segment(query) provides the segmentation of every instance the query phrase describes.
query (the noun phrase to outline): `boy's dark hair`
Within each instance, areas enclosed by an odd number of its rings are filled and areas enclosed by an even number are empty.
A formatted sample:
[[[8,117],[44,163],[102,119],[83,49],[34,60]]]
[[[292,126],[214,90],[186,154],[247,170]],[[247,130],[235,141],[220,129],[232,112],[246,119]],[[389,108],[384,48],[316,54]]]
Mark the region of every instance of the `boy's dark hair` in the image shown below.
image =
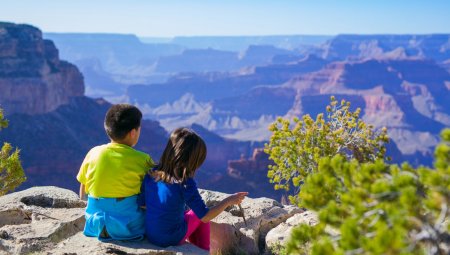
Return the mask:
[[[200,136],[190,129],[186,128],[179,128],[171,133],[169,140],[157,166],[156,167],[156,171],[150,171],[150,175],[154,177],[157,181],[161,180],[167,183],[173,183],[174,181],[183,182],[193,177],[196,171],[203,163],[206,157],[207,151],[205,143]]]
[[[116,104],[111,107],[106,114],[104,123],[104,127],[107,134],[111,139],[116,141],[124,139],[129,132],[133,129],[139,128],[141,124],[142,114],[140,110],[136,107],[132,105],[128,104]]]

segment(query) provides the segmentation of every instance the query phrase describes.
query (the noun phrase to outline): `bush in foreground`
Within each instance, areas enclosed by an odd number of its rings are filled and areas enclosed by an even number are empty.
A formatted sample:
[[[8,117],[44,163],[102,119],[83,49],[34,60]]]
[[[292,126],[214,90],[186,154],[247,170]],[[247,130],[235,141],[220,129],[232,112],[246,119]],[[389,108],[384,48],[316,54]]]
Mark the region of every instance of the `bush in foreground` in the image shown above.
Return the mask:
[[[344,156],[324,157],[319,160],[318,168],[314,170],[306,178],[299,194],[300,204],[308,209],[318,212],[320,224],[313,226],[301,225],[294,230],[287,246],[288,253],[295,254],[429,254],[450,254],[449,220],[450,208],[450,129],[446,129],[442,133],[443,142],[436,148],[435,157],[435,169],[421,167],[414,169],[406,163],[401,166],[393,165],[388,165],[381,160],[371,163],[360,163],[355,160],[347,160]]]
[[[9,143],[4,143],[1,149],[0,154],[0,196],[12,191],[18,187],[22,183],[26,180],[25,174],[20,162],[19,151],[16,147],[15,151]],[[0,108],[0,130],[8,126],[8,122],[4,118],[2,110]]]
[[[361,163],[366,162],[372,162],[378,159],[383,159],[386,151],[385,145],[388,141],[387,131],[384,127],[380,132],[376,132],[372,126],[367,124],[359,118],[360,111],[359,107],[353,113],[350,108],[350,103],[343,100],[339,104],[335,98],[331,96],[331,102],[326,108],[326,118],[322,113],[317,115],[315,120],[308,115],[303,115],[302,120],[295,118],[292,123],[286,119],[279,118],[268,128],[273,132],[270,141],[265,147],[265,151],[274,164],[269,166],[268,176],[271,182],[275,184],[275,189],[291,190],[290,203],[299,204],[298,195],[300,188],[306,177],[317,169],[320,158],[329,156],[340,155],[350,160],[354,159]]]

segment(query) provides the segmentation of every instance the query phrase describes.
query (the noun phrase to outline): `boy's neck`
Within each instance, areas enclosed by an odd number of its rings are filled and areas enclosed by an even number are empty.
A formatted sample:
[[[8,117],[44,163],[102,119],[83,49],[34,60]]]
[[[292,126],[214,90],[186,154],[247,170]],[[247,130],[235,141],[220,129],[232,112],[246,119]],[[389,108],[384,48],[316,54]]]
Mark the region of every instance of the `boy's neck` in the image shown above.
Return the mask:
[[[111,140],[111,143],[121,144],[126,145],[130,147],[134,147],[134,144],[133,146],[132,142],[124,140],[120,141]]]

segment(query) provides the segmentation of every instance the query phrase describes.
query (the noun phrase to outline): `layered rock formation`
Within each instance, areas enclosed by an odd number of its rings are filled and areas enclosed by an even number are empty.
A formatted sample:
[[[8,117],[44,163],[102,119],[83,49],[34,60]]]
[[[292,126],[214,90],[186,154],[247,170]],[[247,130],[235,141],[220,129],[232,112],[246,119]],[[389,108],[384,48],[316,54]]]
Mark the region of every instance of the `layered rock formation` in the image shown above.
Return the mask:
[[[248,192],[251,194],[257,194],[257,196],[264,196],[273,198],[281,202],[283,197],[287,196],[286,191],[274,190],[274,185],[270,183],[267,174],[269,164],[273,164],[273,161],[269,160],[268,156],[262,148],[256,148],[250,158],[242,155],[240,159],[228,161],[227,176],[223,178],[228,180],[226,182],[235,184],[233,190],[223,189],[228,192],[236,192],[237,187]]]
[[[432,61],[408,59],[409,60],[370,60],[350,62],[338,62],[330,65],[318,72],[301,76],[285,85],[297,90],[297,96],[292,109],[288,116],[308,113],[314,115],[323,110],[332,94],[338,98],[349,100],[355,108],[359,106],[362,110],[362,116],[365,121],[372,124],[376,127],[386,126],[390,136],[397,145],[399,149],[404,156],[420,155],[431,156],[439,133],[444,127],[450,125],[450,90],[446,85],[450,78],[450,74]],[[421,163],[432,163],[429,161]]]
[[[316,45],[331,37],[323,36],[271,36],[251,37],[245,36],[237,37],[189,37],[163,38],[138,38],[133,35],[114,34],[50,33],[45,33],[44,37],[53,40],[61,52],[61,57],[77,65],[82,71],[85,78],[86,94],[92,97],[102,97],[112,100],[122,95],[128,85],[158,83],[166,81],[170,76],[179,72],[206,71],[235,71],[244,66],[263,65],[277,54],[298,56],[297,48],[304,45]]]
[[[282,64],[270,65],[263,67],[256,67],[242,72],[222,73],[192,73],[175,75],[165,83],[157,84],[151,84],[151,86],[141,85],[130,86],[126,92],[131,102],[136,103],[154,108],[169,102],[174,102],[183,96],[187,93],[192,94],[199,102],[208,102],[219,99],[241,95],[256,87],[264,85],[278,85],[284,83],[301,74],[317,71],[324,67],[328,62],[314,56],[308,56],[304,58],[298,56],[297,61]]]
[[[10,194],[0,197],[0,254],[72,254],[168,254],[207,254],[206,252],[188,243],[180,246],[163,248],[155,246],[147,241],[130,242],[116,241],[101,242],[94,238],[85,237],[82,233],[85,221],[84,214],[85,202],[80,200],[74,192],[56,187],[36,187],[26,190]],[[251,199],[246,197],[242,204],[243,211],[236,207],[227,208],[224,212],[211,222],[211,254],[261,254],[267,251],[266,246],[266,237],[268,232],[279,225],[291,224],[291,221],[284,223],[289,218],[304,218],[304,222],[315,223],[309,221],[310,215],[304,213],[302,209],[291,206],[283,206],[274,200],[265,198]],[[229,195],[202,189],[201,194],[208,206],[212,206]]]
[[[331,95],[335,95],[339,99],[345,99],[351,102],[354,110],[357,106],[363,110],[361,116],[364,120],[378,128],[386,126],[391,137],[404,157],[396,158],[397,162],[411,157],[417,159],[422,163],[431,164],[431,160],[422,160],[431,156],[438,139],[438,133],[446,126],[450,125],[450,88],[450,74],[444,69],[432,61],[416,59],[394,60],[368,60],[345,62],[333,62],[319,71],[298,75],[282,85],[274,85],[255,88],[246,93],[236,96],[213,101],[210,118],[214,119],[225,118],[234,120],[234,125],[225,130],[220,130],[225,136],[244,139],[250,137],[254,140],[268,140],[270,133],[267,129],[268,124],[278,116],[292,117],[307,114],[313,116],[324,111]],[[256,120],[263,117],[266,121],[265,125]]]
[[[42,39],[42,35],[41,31],[34,27],[27,25],[17,25],[9,23],[0,23],[0,72],[0,106],[4,109],[6,114],[20,113],[35,114],[50,112],[62,105],[67,104],[72,97],[82,96],[84,92],[83,77],[75,66],[67,62],[59,60],[58,51],[52,41]]]

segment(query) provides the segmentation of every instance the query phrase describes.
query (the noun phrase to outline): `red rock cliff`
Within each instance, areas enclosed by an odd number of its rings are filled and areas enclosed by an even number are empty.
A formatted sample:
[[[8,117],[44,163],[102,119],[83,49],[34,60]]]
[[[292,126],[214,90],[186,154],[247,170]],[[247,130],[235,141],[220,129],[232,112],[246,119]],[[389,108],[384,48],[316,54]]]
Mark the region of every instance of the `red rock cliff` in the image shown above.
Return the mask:
[[[247,159],[242,157],[241,159],[237,160],[228,160],[228,167],[227,172],[229,176],[236,178],[242,178],[250,176],[254,178],[256,173],[262,173],[263,179],[267,179],[266,178],[268,167],[268,165],[272,163],[268,158],[268,155],[265,153],[263,147],[255,149],[251,158]]]
[[[14,113],[39,114],[49,112],[54,110],[61,105],[68,104],[70,97],[83,96],[84,92],[84,87],[83,76],[75,66],[67,62],[59,60],[59,53],[52,41],[42,39],[42,32],[38,29],[32,26],[26,25],[18,25],[10,23],[0,23],[0,107],[2,107],[7,115]]]

